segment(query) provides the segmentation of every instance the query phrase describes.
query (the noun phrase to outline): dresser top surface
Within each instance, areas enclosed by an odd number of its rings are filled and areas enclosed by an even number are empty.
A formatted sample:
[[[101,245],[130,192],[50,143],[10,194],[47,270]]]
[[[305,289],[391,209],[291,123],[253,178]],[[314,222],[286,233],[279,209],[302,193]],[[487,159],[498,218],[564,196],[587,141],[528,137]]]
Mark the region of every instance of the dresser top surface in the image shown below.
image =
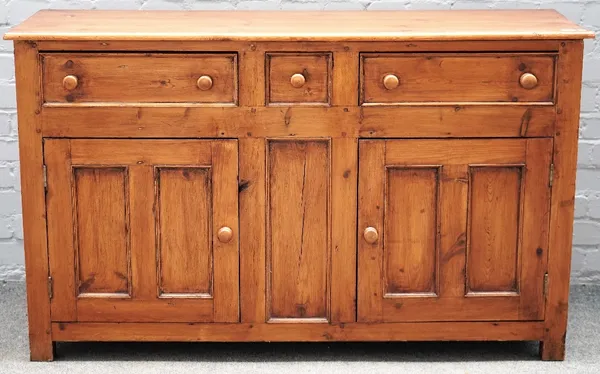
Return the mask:
[[[456,40],[503,40],[576,39],[589,38],[595,35],[571,22],[554,10],[504,10],[388,11],[317,11],[307,12],[273,11],[126,11],[91,10],[42,10],[5,34],[4,38],[11,40],[57,40],[80,41],[108,40],[135,41],[351,41],[401,41]]]

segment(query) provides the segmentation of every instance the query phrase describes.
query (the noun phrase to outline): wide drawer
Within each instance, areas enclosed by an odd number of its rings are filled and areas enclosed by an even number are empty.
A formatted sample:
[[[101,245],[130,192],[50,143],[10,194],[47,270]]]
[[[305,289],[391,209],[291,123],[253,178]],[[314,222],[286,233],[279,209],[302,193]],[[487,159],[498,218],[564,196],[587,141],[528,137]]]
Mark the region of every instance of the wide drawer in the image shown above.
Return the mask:
[[[431,102],[554,102],[554,76],[555,56],[550,54],[491,54],[483,53],[469,54],[398,54],[392,53],[384,54],[366,53],[361,55],[361,77],[360,98],[361,104],[393,104]]]
[[[186,54],[149,54],[83,53],[79,54],[65,53],[43,54],[43,91],[45,103],[84,103],[89,102],[128,103],[206,103],[232,105],[237,104],[237,53],[211,54],[196,53]]]

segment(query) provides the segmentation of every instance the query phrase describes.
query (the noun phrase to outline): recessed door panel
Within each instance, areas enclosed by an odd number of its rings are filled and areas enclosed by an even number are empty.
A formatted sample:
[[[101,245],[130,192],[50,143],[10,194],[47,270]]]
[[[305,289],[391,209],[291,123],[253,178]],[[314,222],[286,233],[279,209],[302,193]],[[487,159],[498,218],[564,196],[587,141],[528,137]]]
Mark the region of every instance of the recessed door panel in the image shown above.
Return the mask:
[[[130,253],[128,229],[129,223],[129,217],[127,203],[127,169],[116,167],[111,168],[95,167],[77,167],[73,169],[76,233],[77,279],[79,297],[92,296],[96,294],[105,294],[120,297],[130,297]]]
[[[385,295],[394,294],[428,294],[436,292],[437,218],[438,168],[416,167],[387,168],[387,181],[386,206],[387,218],[385,224],[384,244]]]
[[[159,167],[155,170],[157,181],[157,189],[159,253],[159,289],[161,297],[191,296],[204,297],[210,297],[212,293],[212,269],[211,210],[212,206],[211,195],[211,168],[189,167]]]
[[[469,211],[470,231],[468,242],[467,269],[468,292],[517,292],[519,280],[518,264],[519,252],[519,228],[522,185],[522,166],[509,167],[474,167],[470,169],[470,207]]]

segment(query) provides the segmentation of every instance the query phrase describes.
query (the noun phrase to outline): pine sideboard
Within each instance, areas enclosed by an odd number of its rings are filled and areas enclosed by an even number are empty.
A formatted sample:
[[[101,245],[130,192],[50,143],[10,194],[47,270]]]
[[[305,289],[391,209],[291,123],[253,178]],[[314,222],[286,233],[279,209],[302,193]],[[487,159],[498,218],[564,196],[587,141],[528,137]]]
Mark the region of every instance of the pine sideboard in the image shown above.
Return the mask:
[[[32,360],[53,360],[55,341],[325,341],[522,340],[541,341],[541,359],[563,360],[565,349],[583,48],[583,39],[594,36],[551,10],[519,11],[290,12],[41,11],[8,32],[4,38],[14,40],[30,347]]]

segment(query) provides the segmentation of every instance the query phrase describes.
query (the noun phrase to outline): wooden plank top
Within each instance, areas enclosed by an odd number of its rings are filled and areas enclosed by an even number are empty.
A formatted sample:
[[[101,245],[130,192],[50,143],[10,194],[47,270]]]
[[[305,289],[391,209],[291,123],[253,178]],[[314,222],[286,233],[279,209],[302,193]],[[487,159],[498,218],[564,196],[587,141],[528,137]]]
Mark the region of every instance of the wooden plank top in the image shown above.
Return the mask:
[[[290,41],[401,41],[456,40],[504,40],[575,39],[592,38],[594,34],[571,22],[554,10],[467,10],[433,11],[326,11],[302,12],[280,11],[130,11],[105,10],[42,10],[5,34],[4,38],[10,40],[53,40],[86,41],[98,40],[125,41]]]

